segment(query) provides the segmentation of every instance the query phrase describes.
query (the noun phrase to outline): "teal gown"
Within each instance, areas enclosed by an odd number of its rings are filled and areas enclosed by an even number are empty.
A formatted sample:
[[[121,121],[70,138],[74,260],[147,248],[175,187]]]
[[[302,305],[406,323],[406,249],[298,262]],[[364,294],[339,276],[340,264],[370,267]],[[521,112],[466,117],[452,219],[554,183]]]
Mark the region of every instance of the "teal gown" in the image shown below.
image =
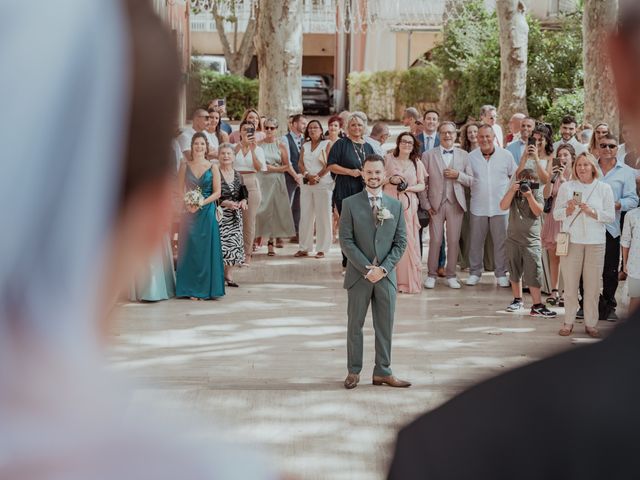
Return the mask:
[[[173,254],[169,235],[165,235],[161,248],[153,256],[150,260],[146,270],[132,282],[129,293],[129,299],[132,301],[143,301],[152,302],[169,299],[175,296],[175,274],[173,262]]]
[[[215,217],[216,204],[207,204],[195,213],[185,213],[182,218],[179,239],[179,251],[176,276],[176,297],[194,297],[204,299],[210,299],[224,296],[225,292],[224,283],[224,274],[222,250],[218,223]],[[192,190],[199,186],[205,199],[212,194],[212,174],[210,168],[198,180],[187,165],[185,177],[185,189]]]

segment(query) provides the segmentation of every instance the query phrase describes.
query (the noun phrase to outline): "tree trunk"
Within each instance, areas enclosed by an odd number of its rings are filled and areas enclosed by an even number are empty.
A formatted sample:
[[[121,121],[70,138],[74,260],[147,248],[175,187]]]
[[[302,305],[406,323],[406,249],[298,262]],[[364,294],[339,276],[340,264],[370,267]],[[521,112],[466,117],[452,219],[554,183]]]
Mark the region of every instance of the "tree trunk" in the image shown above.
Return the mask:
[[[505,133],[507,124],[514,113],[527,113],[526,94],[527,76],[528,42],[529,27],[525,15],[525,6],[523,2],[518,0],[496,0],[496,9],[499,23],[501,66],[500,101],[498,112],[498,120],[502,125]]]
[[[618,0],[584,0],[583,27],[583,52],[585,98],[584,105],[584,121],[594,124],[601,122],[607,122],[611,132],[617,135],[619,131],[619,113],[616,98],[616,93],[612,71],[609,64],[603,42],[610,30],[615,24],[618,8]]]
[[[234,44],[232,48],[225,32],[224,17],[219,11],[218,4],[214,1],[211,6],[212,15],[213,15],[219,37],[221,41],[225,58],[230,72],[233,74],[242,76],[249,66],[255,51],[254,43],[254,39],[256,27],[256,19],[250,17],[239,48],[237,48],[237,18],[234,27]],[[259,16],[258,9],[255,14],[255,18]]]
[[[459,82],[455,80],[445,79],[443,82],[440,100],[438,107],[440,113],[440,117],[444,120],[455,120],[455,113],[454,104],[459,88]],[[457,14],[464,6],[463,0],[446,0],[443,15],[443,31],[446,36],[447,32],[447,25],[450,20],[454,20]]]
[[[301,88],[303,35],[302,26],[302,0],[260,0],[260,13],[255,40],[259,71],[259,111],[263,114],[277,119],[282,132],[286,132],[287,120],[289,115],[296,113],[302,113],[302,101]]]

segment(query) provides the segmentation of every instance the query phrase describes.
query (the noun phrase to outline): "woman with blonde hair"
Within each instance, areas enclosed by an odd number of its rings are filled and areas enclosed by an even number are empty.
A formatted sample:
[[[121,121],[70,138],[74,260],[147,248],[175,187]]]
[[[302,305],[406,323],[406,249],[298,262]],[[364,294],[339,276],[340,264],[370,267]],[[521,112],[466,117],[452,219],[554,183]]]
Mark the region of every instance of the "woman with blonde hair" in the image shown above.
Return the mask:
[[[610,132],[609,127],[607,123],[601,122],[596,125],[591,136],[588,149],[590,154],[596,155],[599,149],[599,141],[606,135]]]
[[[260,113],[254,108],[248,108],[244,113],[239,124],[248,123],[252,124],[255,130],[254,133],[255,139],[258,144],[263,141],[266,135],[263,131],[262,126]],[[233,132],[229,136],[229,142],[236,145],[240,143],[241,139],[241,132],[238,130]],[[237,146],[236,151],[237,153]]]
[[[568,245],[568,252],[560,257],[560,268],[563,273],[565,302],[565,316],[563,325],[559,332],[560,336],[569,336],[572,332],[578,306],[578,295],[580,279],[582,276],[584,288],[583,296],[585,332],[594,339],[600,336],[596,327],[599,318],[598,303],[602,279],[606,241],[606,224],[615,221],[615,210],[613,192],[609,185],[598,180],[600,175],[595,157],[587,152],[577,156],[572,169],[572,180],[563,183],[559,190],[553,213],[554,219],[562,222],[561,231],[558,236],[558,243]]]

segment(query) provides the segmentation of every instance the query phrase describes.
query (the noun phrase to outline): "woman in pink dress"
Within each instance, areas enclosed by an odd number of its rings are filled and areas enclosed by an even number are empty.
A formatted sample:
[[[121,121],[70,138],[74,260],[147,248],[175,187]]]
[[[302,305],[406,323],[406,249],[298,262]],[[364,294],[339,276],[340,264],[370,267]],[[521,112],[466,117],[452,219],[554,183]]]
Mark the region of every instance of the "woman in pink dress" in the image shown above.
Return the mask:
[[[402,293],[420,293],[422,289],[422,268],[419,244],[419,225],[417,213],[419,203],[417,193],[425,189],[426,172],[423,165],[419,160],[420,148],[418,141],[410,132],[403,132],[398,136],[395,150],[386,156],[385,162],[386,182],[384,189],[384,193],[402,202],[407,234],[407,247],[396,268],[398,291]]]
[[[559,280],[559,268],[560,258],[556,254],[556,237],[560,230],[562,221],[556,221],[551,213],[545,215],[541,235],[542,246],[548,251],[549,261],[551,296],[546,299],[547,303],[552,306],[564,306],[564,301],[558,292]],[[576,155],[574,147],[569,144],[565,144],[558,147],[556,155],[562,165],[559,167],[548,161],[547,168],[552,181],[555,176],[555,181],[546,183],[543,192],[545,200],[553,196],[551,212],[555,206],[555,202],[559,188],[566,181],[570,180],[573,162],[575,161]]]

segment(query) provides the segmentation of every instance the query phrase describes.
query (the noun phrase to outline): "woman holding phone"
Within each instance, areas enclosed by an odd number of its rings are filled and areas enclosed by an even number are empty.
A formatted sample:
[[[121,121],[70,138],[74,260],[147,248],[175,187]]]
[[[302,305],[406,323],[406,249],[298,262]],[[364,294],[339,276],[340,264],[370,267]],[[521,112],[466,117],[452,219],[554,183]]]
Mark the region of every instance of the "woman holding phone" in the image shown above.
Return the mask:
[[[255,236],[255,227],[256,215],[262,199],[260,187],[257,178],[257,172],[263,172],[267,170],[265,154],[262,148],[257,145],[255,128],[254,124],[246,121],[240,123],[240,142],[234,163],[234,169],[242,175],[242,179],[248,191],[248,208],[243,213],[243,234],[245,258],[245,265],[250,264],[253,248],[253,244]]]
[[[570,144],[564,144],[559,147],[556,154],[557,156],[552,162],[548,164],[548,172],[551,181],[544,186],[543,194],[546,203],[550,202],[551,209],[544,219],[541,235],[542,245],[547,250],[550,270],[550,278],[551,296],[546,301],[549,305],[554,306],[564,307],[564,299],[560,296],[558,291],[559,281],[559,272],[560,258],[556,253],[556,238],[561,229],[561,222],[554,219],[552,213],[556,203],[559,189],[563,184],[571,179],[571,174],[576,155],[574,147]]]
[[[562,222],[561,231],[568,233],[568,254],[559,258],[565,286],[565,314],[564,323],[558,334],[562,336],[569,336],[572,332],[578,307],[578,291],[581,276],[583,280],[584,290],[583,294],[585,333],[594,338],[600,337],[597,327],[598,317],[598,302],[603,273],[606,238],[605,224],[615,221],[615,210],[613,192],[609,185],[598,180],[600,175],[595,157],[587,152],[577,156],[572,168],[573,179],[565,182],[560,186],[553,214],[554,219]]]
[[[261,117],[258,111],[252,108],[245,111],[241,119],[241,124],[245,123],[251,123],[254,128],[254,134],[257,144],[261,143],[264,139],[266,135],[262,130],[261,123]],[[239,130],[232,132],[229,136],[229,142],[233,144],[238,144],[241,140],[241,133]]]

